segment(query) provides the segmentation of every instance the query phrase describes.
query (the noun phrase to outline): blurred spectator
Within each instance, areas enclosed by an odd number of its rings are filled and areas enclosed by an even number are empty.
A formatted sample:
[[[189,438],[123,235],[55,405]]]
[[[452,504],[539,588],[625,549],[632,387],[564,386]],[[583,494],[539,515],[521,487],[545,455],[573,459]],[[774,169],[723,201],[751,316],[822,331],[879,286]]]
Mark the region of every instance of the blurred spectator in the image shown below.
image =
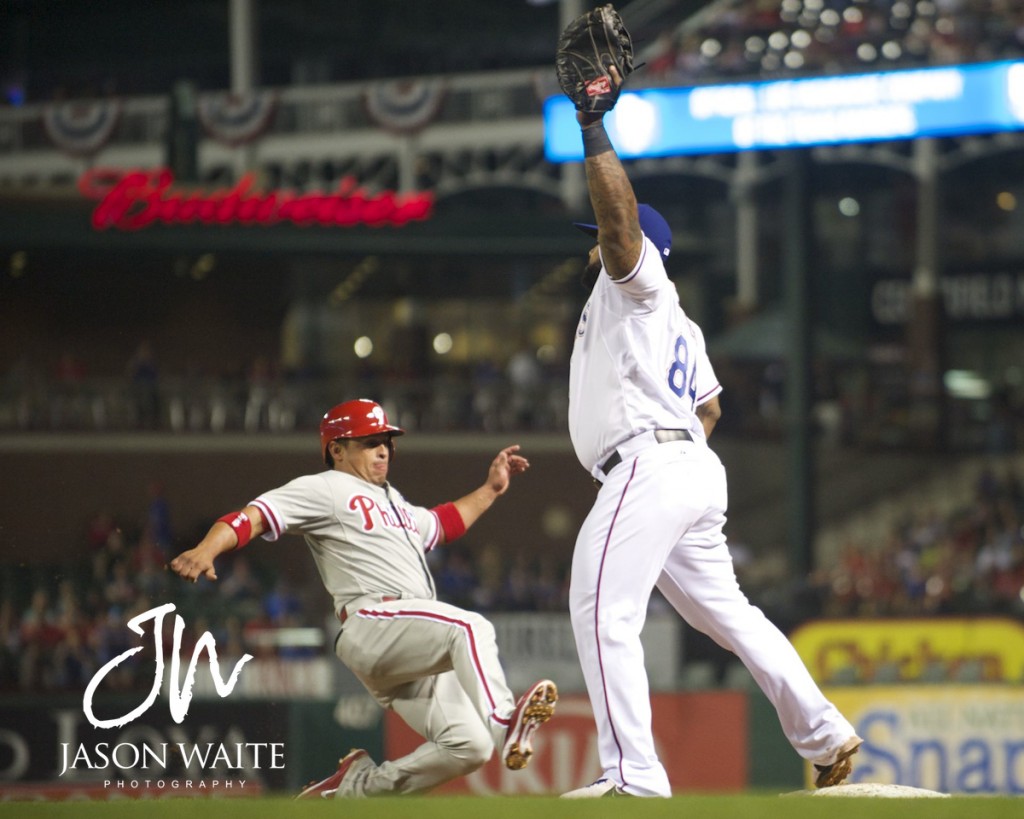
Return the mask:
[[[168,575],[165,569],[165,560],[159,551],[154,548],[145,548],[145,536],[136,551],[134,565],[134,585],[140,594],[151,599],[162,599],[168,587]]]
[[[150,544],[158,550],[160,557],[165,561],[169,558],[173,545],[173,533],[170,506],[166,496],[164,484],[158,480],[150,481],[148,489],[150,498],[147,509],[146,519],[144,525],[144,534]]]
[[[302,609],[301,602],[287,578],[279,577],[272,588],[265,596],[263,600],[264,613],[271,624],[279,626],[286,626],[298,624]]]
[[[263,598],[263,585],[252,570],[252,565],[246,555],[237,555],[230,565],[230,574],[220,581],[220,595],[229,602],[231,610],[240,617],[247,620],[258,617],[261,612],[261,602]]]
[[[73,607],[61,614],[58,624],[62,637],[54,647],[51,661],[53,670],[52,685],[56,688],[61,689],[80,690],[85,688],[97,669],[94,655],[89,644],[91,628],[79,609]]]
[[[148,340],[142,340],[127,363],[127,375],[134,405],[136,426],[141,429],[157,429],[161,422],[161,412],[159,388],[159,372],[152,346]]]
[[[439,599],[462,608],[474,607],[474,593],[478,585],[478,580],[471,560],[466,550],[454,544],[442,550],[434,550],[443,552],[443,564],[440,569],[434,571]]]
[[[1019,407],[1015,406],[1011,391],[1005,387],[998,390],[992,400],[992,417],[988,425],[986,444],[986,449],[989,454],[996,455],[1010,454],[1018,451],[1020,432],[1022,428],[1022,414]]]
[[[101,614],[92,633],[91,644],[96,664],[102,666],[114,658],[137,646],[134,640],[134,636],[127,626],[129,615],[120,607],[112,606]],[[103,690],[125,690],[133,687],[137,663],[124,662],[109,670],[103,681]]]
[[[477,427],[486,431],[495,431],[501,428],[501,410],[503,403],[502,377],[500,368],[492,359],[485,357],[477,361],[472,373],[473,395],[473,409]]]
[[[99,667],[141,642],[127,628],[127,619],[163,602],[174,601],[188,625],[186,652],[204,630],[212,631],[225,658],[248,651],[260,657],[309,657],[315,649],[282,645],[276,631],[307,624],[311,619],[298,589],[284,576],[269,577],[270,591],[246,553],[238,557],[218,586],[170,582],[144,532],[136,536],[120,531],[109,514],[97,514],[88,524],[84,540],[95,552],[83,554],[80,573],[58,572],[56,584],[10,584],[0,604],[0,688],[29,690],[82,689]],[[782,620],[794,626],[809,617],[918,617],[947,614],[1024,616],[1024,487],[1017,469],[1002,465],[980,471],[972,500],[960,508],[925,507],[908,510],[881,542],[849,542],[835,560],[815,571],[802,589],[780,569],[751,585],[750,595],[759,605],[780,607]],[[557,554],[508,551],[499,542],[471,544],[467,541],[431,554],[440,597],[485,611],[566,611],[567,565]],[[143,652],[114,669],[101,685],[104,692],[143,688],[152,684],[152,645],[143,639]],[[737,546],[737,571],[749,576],[759,567]],[[165,618],[165,640],[172,639],[173,618]]]
[[[103,588],[112,575],[114,563],[123,562],[129,560],[129,553],[124,534],[120,528],[114,528],[109,531],[105,540],[100,548],[92,555],[92,569],[93,579],[99,588]]]
[[[21,616],[20,629],[20,637],[22,641],[53,641],[54,637],[54,624],[55,616],[50,604],[50,595],[44,588],[36,588],[32,593],[28,607]]]
[[[248,392],[244,413],[244,429],[248,432],[254,432],[264,428],[270,428],[269,417],[271,400],[274,394],[275,377],[270,363],[265,356],[257,356],[253,361],[247,374]]]
[[[47,662],[49,653],[61,640],[62,635],[56,623],[56,619],[50,604],[50,594],[44,589],[38,588],[33,591],[28,608],[22,613],[19,630],[19,640],[21,651],[19,673],[19,686],[25,690],[33,690],[44,689],[53,683]]]
[[[91,553],[101,552],[106,544],[108,539],[116,528],[112,515],[108,511],[102,510],[92,518],[88,525],[86,535],[86,541]]]
[[[519,611],[529,611],[537,608],[533,585],[533,575],[530,557],[520,551],[512,561],[512,565],[507,567],[500,595],[500,608],[504,610]]]
[[[128,607],[137,599],[137,590],[134,583],[130,565],[127,559],[118,559],[112,564],[108,578],[103,590],[104,599],[109,606],[116,607]]]
[[[54,388],[51,396],[50,409],[50,424],[57,427],[77,428],[86,421],[88,404],[84,391],[88,375],[88,369],[84,361],[74,352],[67,350],[62,353],[54,369]]]
[[[667,84],[719,81],[730,77],[749,78],[828,73],[832,74],[926,65],[945,65],[1020,57],[1024,51],[1024,32],[1021,9],[998,0],[858,0],[819,0],[810,3],[793,0],[738,0],[719,4],[714,14],[705,14],[696,26],[684,24],[671,36],[660,38],[646,57],[652,77]]]
[[[264,609],[265,621],[270,628],[285,629],[303,626],[303,607],[300,598],[287,578],[278,577],[272,589],[264,598]],[[299,659],[312,656],[316,651],[310,646],[282,642],[277,645],[276,655],[286,659]]]
[[[21,645],[19,631],[19,625],[14,603],[10,597],[5,597],[0,603],[0,690],[14,687],[17,683],[19,678],[19,670],[18,659]]]
[[[833,565],[814,574],[810,581],[818,590],[821,609],[815,613],[833,617],[923,616],[937,614],[1024,614],[1024,504],[1018,492],[1019,479],[1013,470],[998,478],[992,469],[981,474],[976,498],[969,506],[942,514],[932,509],[908,516],[893,529],[887,541],[877,546],[850,542]]]
[[[507,428],[528,430],[537,427],[537,414],[542,407],[542,371],[535,354],[528,346],[522,345],[511,357],[506,368],[506,375],[511,392],[510,408],[511,414]]]
[[[13,364],[7,373],[0,394],[15,427],[21,430],[33,429],[45,425],[46,385],[45,375],[27,355],[22,355]]]

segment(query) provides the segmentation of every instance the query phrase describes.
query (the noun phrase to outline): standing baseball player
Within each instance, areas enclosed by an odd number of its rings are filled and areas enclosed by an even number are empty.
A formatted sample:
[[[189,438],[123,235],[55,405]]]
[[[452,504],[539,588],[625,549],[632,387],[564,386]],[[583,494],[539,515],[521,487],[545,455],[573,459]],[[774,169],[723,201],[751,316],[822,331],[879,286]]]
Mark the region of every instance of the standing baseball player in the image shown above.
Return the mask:
[[[597,238],[586,265],[594,286],[579,320],[570,364],[569,431],[578,459],[599,484],[597,497],[579,532],[573,557],[569,603],[575,639],[596,721],[602,777],[565,797],[671,796],[670,783],[654,746],[648,683],[640,637],[652,591],[656,586],[684,620],[739,656],[776,709],[786,736],[800,755],[816,765],[818,787],[841,783],[851,771],[850,759],[861,743],[850,723],[824,698],[789,641],[740,591],[723,531],[727,503],[726,472],[706,441],[720,416],[718,382],[707,357],[702,331],[684,312],[663,264],[671,249],[671,230],[662,216],[648,205],[639,204],[603,125],[603,115],[615,102],[624,74],[612,60],[600,60],[606,79],[574,100],[583,140],[587,183],[597,225],[576,225]],[[594,98],[608,92],[612,102],[595,106]]]
[[[514,445],[503,449],[491,463],[486,482],[462,498],[429,509],[409,504],[386,479],[394,451],[393,439],[405,431],[390,424],[380,404],[360,398],[340,404],[325,414],[320,426],[320,451],[329,470],[301,477],[261,495],[244,508],[221,517],[196,547],[181,554],[169,566],[182,577],[194,581],[203,575],[215,581],[214,559],[222,553],[243,547],[256,535],[274,541],[284,534],[303,534],[342,625],[334,651],[383,707],[392,709],[427,741],[405,757],[376,765],[364,750],[353,750],[340,760],[336,772],[304,789],[297,798],[322,798],[420,793],[481,767],[497,748],[509,769],[522,769],[532,754],[531,734],[551,717],[557,700],[557,688],[549,679],[536,682],[516,703],[499,662],[493,626],[480,615],[438,601],[425,556],[435,546],[458,539],[508,488],[511,476],[525,471],[529,464]]]

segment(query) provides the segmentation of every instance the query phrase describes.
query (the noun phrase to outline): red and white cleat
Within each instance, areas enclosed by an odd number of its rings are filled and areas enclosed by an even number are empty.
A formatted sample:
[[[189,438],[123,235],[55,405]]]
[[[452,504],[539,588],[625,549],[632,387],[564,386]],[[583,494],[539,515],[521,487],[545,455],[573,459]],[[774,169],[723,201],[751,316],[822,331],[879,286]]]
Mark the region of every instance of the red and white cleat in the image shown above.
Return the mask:
[[[321,781],[311,783],[294,799],[327,798],[334,798],[341,789],[343,780],[356,769],[373,765],[366,751],[361,749],[354,749],[341,759],[335,772]]]
[[[520,770],[526,767],[533,752],[531,738],[536,729],[552,717],[558,697],[557,686],[551,680],[541,680],[536,683],[519,699],[513,712],[502,751],[502,755],[506,766],[513,770]]]

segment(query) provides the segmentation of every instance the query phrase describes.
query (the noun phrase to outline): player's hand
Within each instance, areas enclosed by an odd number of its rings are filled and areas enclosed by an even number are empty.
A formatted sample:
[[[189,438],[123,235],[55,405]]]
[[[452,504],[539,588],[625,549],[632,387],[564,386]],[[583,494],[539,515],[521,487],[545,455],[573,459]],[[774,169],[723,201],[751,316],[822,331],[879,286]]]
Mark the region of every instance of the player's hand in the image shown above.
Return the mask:
[[[605,112],[589,112],[577,110],[576,113],[577,122],[582,127],[586,127],[594,123],[602,120]],[[614,87],[619,88],[624,82],[616,66],[613,64],[607,66],[608,72]]]
[[[507,489],[512,475],[519,474],[526,471],[529,467],[528,459],[516,453],[520,450],[520,445],[512,445],[500,451],[490,466],[488,481],[489,486],[496,495],[502,495]]]
[[[200,547],[196,547],[181,554],[171,561],[168,568],[183,578],[195,583],[201,575],[210,580],[218,580],[214,567],[213,559]]]

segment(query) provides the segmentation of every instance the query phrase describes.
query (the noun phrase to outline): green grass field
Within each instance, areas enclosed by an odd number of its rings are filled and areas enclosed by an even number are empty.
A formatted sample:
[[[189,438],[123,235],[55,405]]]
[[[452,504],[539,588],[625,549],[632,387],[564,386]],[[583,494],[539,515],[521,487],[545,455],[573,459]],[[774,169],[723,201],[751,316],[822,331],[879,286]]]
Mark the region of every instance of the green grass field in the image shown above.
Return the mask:
[[[1017,819],[1024,814],[1024,799],[1009,797],[969,797],[912,799],[851,797],[829,798],[802,796],[782,797],[775,793],[759,795],[683,796],[668,799],[615,799],[568,801],[550,797],[416,797],[357,800],[336,803],[298,802],[285,798],[185,798],[104,802],[0,803],[0,815],[23,817],[67,817],[77,819],[118,819],[122,817],[144,817],[148,819],[257,819],[261,817],[340,817],[362,819],[534,819],[551,816],[560,819],[598,819],[622,816],[657,819],[806,819],[817,816],[832,819]]]

